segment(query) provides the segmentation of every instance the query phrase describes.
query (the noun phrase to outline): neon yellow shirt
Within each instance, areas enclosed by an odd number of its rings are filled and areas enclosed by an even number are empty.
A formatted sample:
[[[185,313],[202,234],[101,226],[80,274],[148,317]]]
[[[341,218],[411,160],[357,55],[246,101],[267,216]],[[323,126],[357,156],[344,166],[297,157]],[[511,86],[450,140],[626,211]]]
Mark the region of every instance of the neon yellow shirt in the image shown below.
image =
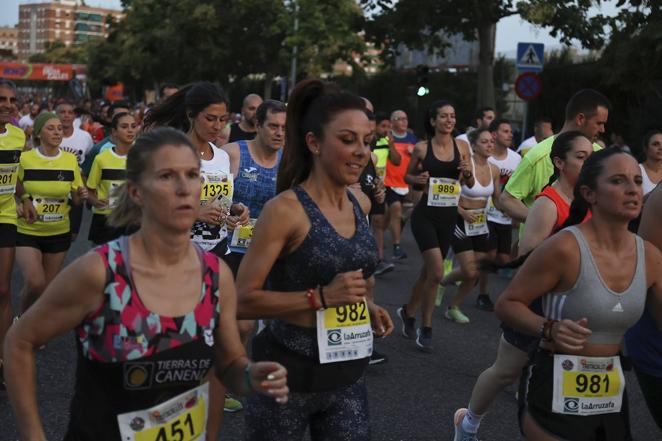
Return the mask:
[[[386,168],[389,151],[389,142],[388,137],[383,137],[376,141],[375,145],[375,149],[373,151],[377,157],[376,171],[379,177],[383,180],[386,172]]]
[[[52,157],[45,156],[37,148],[21,154],[19,173],[18,177],[22,184],[25,192],[30,195],[37,213],[37,220],[29,225],[24,218],[18,218],[18,233],[36,236],[52,236],[70,232],[69,215],[70,208],[69,201],[69,195],[83,185],[76,156],[67,152],[59,151],[57,155]]]
[[[112,148],[104,151],[95,157],[90,173],[87,180],[87,187],[96,191],[97,198],[103,200],[107,200],[107,208],[101,209],[94,207],[92,209],[93,213],[107,215],[111,213],[117,202],[117,197],[114,196],[114,189],[120,186],[126,179],[126,155],[120,155]]]
[[[21,129],[10,124],[6,124],[4,133],[0,133],[0,223],[3,223],[16,225],[17,221],[16,210],[16,205],[14,195],[18,174],[20,157],[25,144],[25,134]]]
[[[540,193],[545,185],[547,185],[554,170],[552,162],[549,157],[554,139],[553,135],[538,144],[529,151],[523,158],[513,173],[505,187],[505,191],[514,197],[521,200],[529,208],[533,205],[536,195]],[[600,145],[593,143],[594,152],[601,149]]]

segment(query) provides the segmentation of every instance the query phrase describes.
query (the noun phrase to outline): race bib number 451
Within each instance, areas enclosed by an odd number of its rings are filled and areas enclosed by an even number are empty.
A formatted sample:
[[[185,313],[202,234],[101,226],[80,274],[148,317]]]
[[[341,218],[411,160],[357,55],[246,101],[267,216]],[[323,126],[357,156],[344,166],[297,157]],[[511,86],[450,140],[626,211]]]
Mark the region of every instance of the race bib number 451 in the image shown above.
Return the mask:
[[[624,385],[624,378],[619,357],[587,357],[556,354],[554,358],[554,384],[552,410],[555,413],[575,415],[591,415],[620,412],[622,404]]]
[[[427,205],[437,207],[453,207],[458,206],[460,197],[461,187],[459,181],[454,179],[430,177],[429,182]]]
[[[369,357],[372,353],[373,339],[370,317],[367,302],[365,301],[354,304],[330,308],[317,312],[317,333],[320,363],[329,363],[345,361]]]
[[[198,387],[177,396],[157,406],[145,410],[121,414],[117,416],[122,441],[192,441],[197,440],[201,441],[205,439],[208,410],[207,405],[208,401],[208,382]]]

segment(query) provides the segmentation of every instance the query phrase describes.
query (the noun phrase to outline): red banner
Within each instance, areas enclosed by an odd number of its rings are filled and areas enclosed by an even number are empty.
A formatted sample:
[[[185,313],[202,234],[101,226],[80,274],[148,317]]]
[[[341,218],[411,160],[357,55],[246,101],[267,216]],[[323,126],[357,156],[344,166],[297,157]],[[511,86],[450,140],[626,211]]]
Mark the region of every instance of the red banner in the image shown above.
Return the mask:
[[[0,78],[4,78],[14,80],[33,80],[56,81],[69,81],[75,77],[74,65],[68,64],[34,64],[12,63],[0,62]]]

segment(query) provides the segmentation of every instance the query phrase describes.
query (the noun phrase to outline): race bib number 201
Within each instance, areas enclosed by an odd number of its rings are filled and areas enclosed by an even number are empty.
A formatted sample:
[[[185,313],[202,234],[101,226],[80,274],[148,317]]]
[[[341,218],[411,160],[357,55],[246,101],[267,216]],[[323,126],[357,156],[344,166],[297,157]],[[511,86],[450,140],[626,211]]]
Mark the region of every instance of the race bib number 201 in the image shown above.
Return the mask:
[[[122,441],[201,441],[205,439],[208,408],[208,382],[198,387],[177,396],[159,405],[149,409],[121,414],[117,416]]]

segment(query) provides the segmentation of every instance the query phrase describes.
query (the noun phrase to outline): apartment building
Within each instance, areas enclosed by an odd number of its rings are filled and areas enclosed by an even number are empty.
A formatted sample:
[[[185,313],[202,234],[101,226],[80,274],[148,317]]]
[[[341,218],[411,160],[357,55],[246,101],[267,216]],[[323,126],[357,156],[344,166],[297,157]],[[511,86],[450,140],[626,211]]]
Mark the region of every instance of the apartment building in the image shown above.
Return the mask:
[[[120,20],[123,15],[121,11],[110,9],[86,6],[83,0],[52,0],[54,1],[36,3],[32,2],[19,5],[18,42],[18,58],[25,60],[32,54],[43,52],[49,43],[59,40],[68,45],[81,43],[93,39],[107,37],[110,20]]]

